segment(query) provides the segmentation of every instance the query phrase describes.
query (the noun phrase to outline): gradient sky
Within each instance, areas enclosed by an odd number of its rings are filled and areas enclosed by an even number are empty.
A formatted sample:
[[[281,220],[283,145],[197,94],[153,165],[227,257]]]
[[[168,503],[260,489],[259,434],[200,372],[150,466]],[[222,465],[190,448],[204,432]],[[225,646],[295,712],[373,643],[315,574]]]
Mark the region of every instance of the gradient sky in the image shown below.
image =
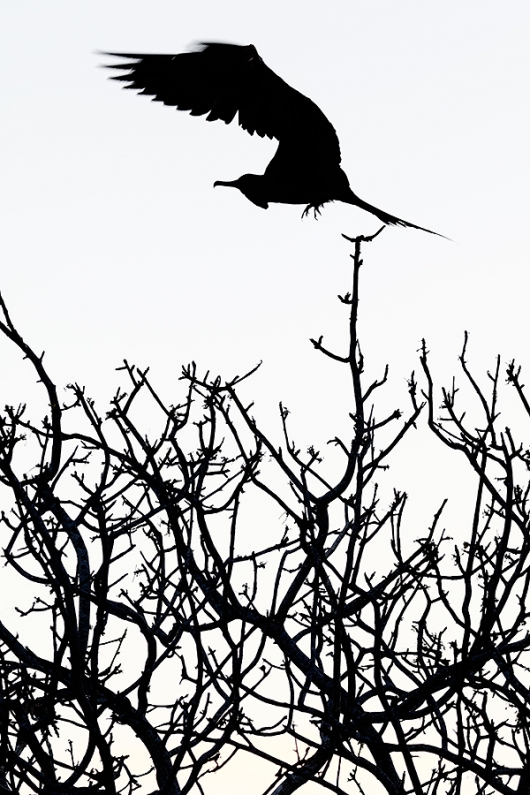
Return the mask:
[[[379,375],[389,362],[391,380],[384,399],[390,408],[406,405],[405,379],[416,365],[419,341],[426,337],[440,384],[455,372],[464,330],[471,332],[469,359],[481,376],[497,355],[530,366],[528,343],[530,166],[529,53],[530,7],[527,2],[425,2],[418,0],[291,2],[87,0],[20,0],[2,7],[0,19],[0,113],[2,292],[22,333],[37,350],[45,350],[50,373],[60,387],[77,380],[97,399],[101,412],[121,381],[115,370],[124,358],[150,370],[169,403],[178,400],[180,366],[194,359],[200,368],[229,377],[263,360],[263,367],[247,388],[273,433],[279,432],[276,404],[282,399],[292,411],[300,443],[320,445],[346,427],[349,407],[346,373],[314,352],[307,339],[324,334],[326,343],[345,349],[346,314],[335,297],[349,289],[351,248],[339,234],[370,234],[380,225],[372,216],[340,203],[325,206],[320,220],[300,219],[301,207],[272,205],[267,212],[250,204],[239,192],[212,187],[215,179],[232,179],[246,172],[263,172],[276,143],[250,136],[234,124],[209,123],[123,90],[98,65],[106,60],[95,51],[180,52],[201,39],[255,44],[269,66],[322,107],[339,132],[345,168],[355,193],[389,212],[447,235],[453,242],[414,230],[387,228],[366,251],[362,276],[361,337],[369,376]],[[3,341],[1,402],[27,400],[33,377]]]
[[[407,406],[406,377],[418,367],[417,348],[426,337],[439,385],[456,373],[464,329],[471,333],[468,359],[483,384],[497,354],[505,362],[514,357],[529,371],[530,60],[530,6],[528,2],[479,0],[329,0],[256,0],[19,0],[3,4],[0,14],[0,189],[1,290],[21,333],[38,351],[45,350],[49,373],[61,388],[72,380],[85,384],[101,410],[123,380],[115,370],[124,358],[150,370],[166,401],[178,402],[180,366],[195,359],[200,369],[230,377],[263,360],[262,369],[245,388],[256,401],[256,414],[279,440],[278,400],[287,403],[300,445],[320,444],[348,427],[349,395],[347,374],[314,352],[307,339],[324,334],[327,345],[346,351],[346,313],[335,296],[350,289],[350,247],[339,234],[371,234],[380,226],[375,218],[343,204],[326,205],[319,221],[300,219],[302,207],[272,205],[267,212],[253,206],[239,192],[212,188],[215,179],[233,179],[246,172],[263,172],[276,143],[249,136],[235,125],[210,124],[120,89],[98,65],[107,60],[95,51],[180,52],[201,39],[255,44],[268,65],[320,106],[339,132],[345,170],[356,193],[380,208],[448,236],[453,242],[414,230],[388,228],[364,251],[361,291],[361,337],[369,377],[380,375],[388,362],[391,378],[381,406]],[[427,521],[448,491],[458,504],[466,501],[458,466],[420,430],[409,444],[406,474],[399,470],[392,483],[411,492],[420,522]],[[34,393],[34,377],[4,341],[0,341],[0,402],[26,402]]]

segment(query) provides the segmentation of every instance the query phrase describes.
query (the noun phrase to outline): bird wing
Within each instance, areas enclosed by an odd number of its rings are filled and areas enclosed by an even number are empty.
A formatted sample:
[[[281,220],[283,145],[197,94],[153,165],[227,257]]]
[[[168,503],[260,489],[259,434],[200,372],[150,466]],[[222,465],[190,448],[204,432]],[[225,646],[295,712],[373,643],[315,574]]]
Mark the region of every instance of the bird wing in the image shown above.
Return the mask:
[[[295,145],[305,152],[313,150],[331,164],[339,164],[341,159],[339,143],[335,129],[317,105],[285,82],[266,65],[253,45],[244,46],[220,43],[203,43],[198,51],[172,55],[109,53],[105,54],[133,60],[126,63],[114,64],[109,67],[125,73],[112,78],[127,83],[127,88],[138,90],[164,103],[198,116],[207,114],[207,121],[222,120],[228,124],[238,115],[238,123],[249,133],[276,139],[296,152]]]

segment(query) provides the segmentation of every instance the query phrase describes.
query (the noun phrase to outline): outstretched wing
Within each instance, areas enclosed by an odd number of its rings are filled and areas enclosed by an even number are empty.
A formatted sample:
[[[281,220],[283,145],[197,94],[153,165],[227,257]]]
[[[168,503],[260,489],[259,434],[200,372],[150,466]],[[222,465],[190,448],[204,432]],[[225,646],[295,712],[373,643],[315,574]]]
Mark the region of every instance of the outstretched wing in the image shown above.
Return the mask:
[[[164,103],[198,116],[207,114],[207,121],[222,120],[228,124],[238,115],[239,124],[248,132],[277,139],[296,152],[296,146],[306,151],[312,150],[329,163],[340,164],[340,149],[336,131],[317,105],[287,84],[264,63],[253,45],[243,46],[220,43],[204,43],[198,51],[173,55],[106,53],[110,55],[127,59],[132,61],[109,66],[124,73],[112,78],[127,83],[126,88],[135,89]]]

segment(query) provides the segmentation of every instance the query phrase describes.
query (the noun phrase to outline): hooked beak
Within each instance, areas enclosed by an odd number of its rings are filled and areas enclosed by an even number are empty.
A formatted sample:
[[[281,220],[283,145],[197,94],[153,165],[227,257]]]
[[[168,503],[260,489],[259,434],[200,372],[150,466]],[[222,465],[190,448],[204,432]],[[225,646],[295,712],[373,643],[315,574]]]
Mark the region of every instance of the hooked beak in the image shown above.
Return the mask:
[[[237,187],[237,180],[235,181],[221,181],[219,180],[214,182],[214,187],[218,186],[222,186]]]

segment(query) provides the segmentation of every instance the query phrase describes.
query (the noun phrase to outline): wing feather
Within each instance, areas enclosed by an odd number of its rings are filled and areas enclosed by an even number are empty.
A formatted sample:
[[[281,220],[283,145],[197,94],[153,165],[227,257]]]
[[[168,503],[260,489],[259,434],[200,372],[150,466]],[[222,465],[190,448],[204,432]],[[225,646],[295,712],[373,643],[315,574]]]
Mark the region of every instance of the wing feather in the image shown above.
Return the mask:
[[[126,83],[125,87],[153,97],[154,101],[159,101],[195,116],[205,115],[208,121],[221,120],[228,124],[237,116],[240,126],[249,133],[277,139],[296,156],[297,151],[306,158],[311,151],[318,152],[318,157],[329,163],[340,163],[340,148],[335,130],[320,108],[308,98],[288,85],[266,65],[253,45],[243,46],[220,43],[204,43],[198,51],[170,55],[111,53],[105,54],[127,59],[125,63],[113,64],[108,67],[122,72],[111,79]]]

